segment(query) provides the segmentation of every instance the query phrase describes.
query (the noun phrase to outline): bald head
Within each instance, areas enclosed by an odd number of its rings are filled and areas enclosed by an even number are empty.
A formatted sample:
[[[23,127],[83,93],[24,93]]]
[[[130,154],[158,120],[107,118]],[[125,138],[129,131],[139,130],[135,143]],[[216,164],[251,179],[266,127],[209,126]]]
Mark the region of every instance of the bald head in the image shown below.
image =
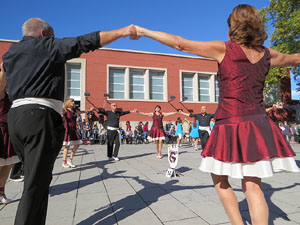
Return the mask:
[[[205,114],[207,109],[206,110],[206,106],[202,106],[201,108],[201,112],[200,110],[201,114]]]
[[[23,24],[22,29],[22,33],[23,37],[26,36],[31,36],[36,38],[47,37],[52,37],[54,36],[54,32],[52,28],[48,23],[43,20],[39,18],[30,18]]]

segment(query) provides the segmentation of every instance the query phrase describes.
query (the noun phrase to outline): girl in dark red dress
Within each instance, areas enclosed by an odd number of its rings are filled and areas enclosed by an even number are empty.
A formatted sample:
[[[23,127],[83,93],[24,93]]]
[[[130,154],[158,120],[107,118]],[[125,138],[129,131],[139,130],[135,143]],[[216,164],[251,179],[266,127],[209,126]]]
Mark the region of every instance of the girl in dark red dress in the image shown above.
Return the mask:
[[[8,133],[7,119],[7,115],[9,110],[11,106],[11,102],[9,101],[7,92],[6,91],[6,75],[4,72],[3,66],[1,63],[0,78],[0,204],[6,204],[12,201],[6,197],[5,192],[5,185],[10,171],[14,163],[20,162],[18,157],[13,150]]]
[[[80,111],[75,109],[75,106],[74,99],[67,99],[64,105],[63,112],[64,123],[65,129],[65,135],[63,145],[65,146],[63,152],[63,161],[62,166],[65,168],[74,168],[77,166],[73,164],[73,161],[72,161],[79,146],[82,142],[79,134],[77,130],[77,115],[82,114],[80,113],[85,113],[85,111]],[[70,156],[68,161],[67,159],[68,151],[71,145],[73,145],[74,146],[72,150]]]
[[[162,113],[161,112],[161,108],[158,104],[155,108],[155,111],[152,113],[146,113],[137,111],[137,113],[147,116],[148,116],[152,117],[153,121],[152,127],[149,133],[149,136],[155,141],[157,154],[157,158],[162,158],[162,143],[165,138],[163,126],[163,121],[162,123],[163,117],[168,116],[174,115],[178,112]]]
[[[239,209],[237,199],[228,180],[228,176],[242,179],[242,188],[247,200],[252,223],[268,225],[268,207],[262,189],[261,178],[270,177],[275,172],[283,171],[300,172],[293,157],[295,154],[276,126],[266,115],[263,99],[264,82],[270,66],[295,66],[300,65],[300,54],[284,54],[272,49],[264,48],[263,44],[267,37],[259,12],[252,6],[243,4],[236,7],[228,18],[229,32],[229,42],[217,41],[204,42],[187,40],[175,35],[150,30],[136,26],[138,36],[130,38],[136,39],[142,36],[147,36],[173,48],[205,57],[214,59],[218,62],[219,104],[216,114],[216,124],[202,153],[203,159],[200,166],[201,171],[210,172],[217,192],[220,198],[232,224],[244,224]]]

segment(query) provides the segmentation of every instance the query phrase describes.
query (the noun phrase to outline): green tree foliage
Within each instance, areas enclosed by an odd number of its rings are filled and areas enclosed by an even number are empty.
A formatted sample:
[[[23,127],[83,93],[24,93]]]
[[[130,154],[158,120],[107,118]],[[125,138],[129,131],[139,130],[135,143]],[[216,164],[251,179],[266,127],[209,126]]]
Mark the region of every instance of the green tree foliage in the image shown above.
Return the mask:
[[[272,26],[272,33],[270,39],[271,43],[270,47],[284,53],[295,53],[300,52],[300,0],[270,0],[270,5],[266,7],[261,9],[260,12],[263,17],[264,21]],[[283,68],[275,67],[270,69],[269,73],[266,79],[266,83],[269,84],[277,82],[282,78],[287,76],[289,70],[292,70],[295,75],[295,79],[300,91],[300,67],[287,68]]]

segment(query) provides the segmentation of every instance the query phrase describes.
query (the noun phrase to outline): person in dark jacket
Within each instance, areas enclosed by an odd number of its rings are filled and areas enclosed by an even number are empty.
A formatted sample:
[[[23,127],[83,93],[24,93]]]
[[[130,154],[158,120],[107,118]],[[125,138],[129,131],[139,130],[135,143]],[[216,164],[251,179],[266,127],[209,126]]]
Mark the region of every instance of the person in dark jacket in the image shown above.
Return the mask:
[[[67,60],[78,57],[83,53],[93,51],[114,41],[121,37],[125,37],[134,33],[135,29],[133,25],[112,31],[94,32],[80,36],[60,39],[54,37],[54,30],[48,23],[39,18],[30,18],[22,25],[23,39],[19,42],[15,43],[11,45],[7,53],[4,54],[3,59],[4,69],[7,74],[7,82],[10,100],[13,101],[11,109],[8,114],[8,124],[11,141],[16,151],[24,166],[24,187],[22,197],[19,204],[15,220],[15,225],[32,225],[36,224],[41,225],[45,224],[47,210],[49,187],[52,177],[52,169],[57,156],[62,146],[64,134],[64,128],[61,115],[64,98],[65,80],[65,64]]]
[[[102,109],[94,109],[99,113],[105,115],[107,118],[107,156],[110,161],[119,161],[118,155],[120,146],[120,134],[119,121],[121,116],[128,114],[132,112],[136,112],[136,110],[130,111],[121,111],[117,110],[117,104],[115,103],[111,103],[111,110],[106,111]],[[115,143],[115,148],[113,149],[114,145]]]

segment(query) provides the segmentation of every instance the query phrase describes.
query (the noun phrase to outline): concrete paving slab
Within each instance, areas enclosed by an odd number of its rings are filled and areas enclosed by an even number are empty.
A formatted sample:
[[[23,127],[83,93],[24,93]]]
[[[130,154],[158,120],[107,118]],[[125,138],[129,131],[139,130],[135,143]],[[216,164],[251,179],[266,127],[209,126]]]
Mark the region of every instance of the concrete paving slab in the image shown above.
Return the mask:
[[[106,155],[106,145],[81,145],[74,160],[78,168],[66,169],[61,167],[62,151],[59,155],[54,167],[52,180],[49,193],[49,202],[47,220],[47,225],[74,224],[87,225],[93,224],[108,225],[133,225],[137,224],[154,225],[158,224],[165,225],[214,225],[230,225],[229,221],[212,184],[210,174],[201,172],[198,168],[201,160],[200,152],[184,144],[180,152],[179,164],[177,169],[182,176],[174,178],[168,178],[164,175],[169,166],[166,155],[167,145],[163,146],[164,159],[157,159],[155,155],[155,149],[153,144],[145,145],[122,145],[119,154],[121,160],[117,162],[108,161]],[[263,179],[264,193],[270,209],[269,225],[289,225],[300,224],[300,204],[298,200],[300,195],[300,174],[290,173],[288,174],[276,174],[271,178]],[[17,199],[13,203],[6,205],[0,205],[0,211],[1,225],[12,225],[24,184],[7,181],[6,193],[9,198]],[[239,205],[245,224],[251,224],[247,203],[241,189],[241,181],[237,179],[229,179],[239,201]],[[293,144],[292,147],[297,154],[296,159],[300,167],[300,144]]]

